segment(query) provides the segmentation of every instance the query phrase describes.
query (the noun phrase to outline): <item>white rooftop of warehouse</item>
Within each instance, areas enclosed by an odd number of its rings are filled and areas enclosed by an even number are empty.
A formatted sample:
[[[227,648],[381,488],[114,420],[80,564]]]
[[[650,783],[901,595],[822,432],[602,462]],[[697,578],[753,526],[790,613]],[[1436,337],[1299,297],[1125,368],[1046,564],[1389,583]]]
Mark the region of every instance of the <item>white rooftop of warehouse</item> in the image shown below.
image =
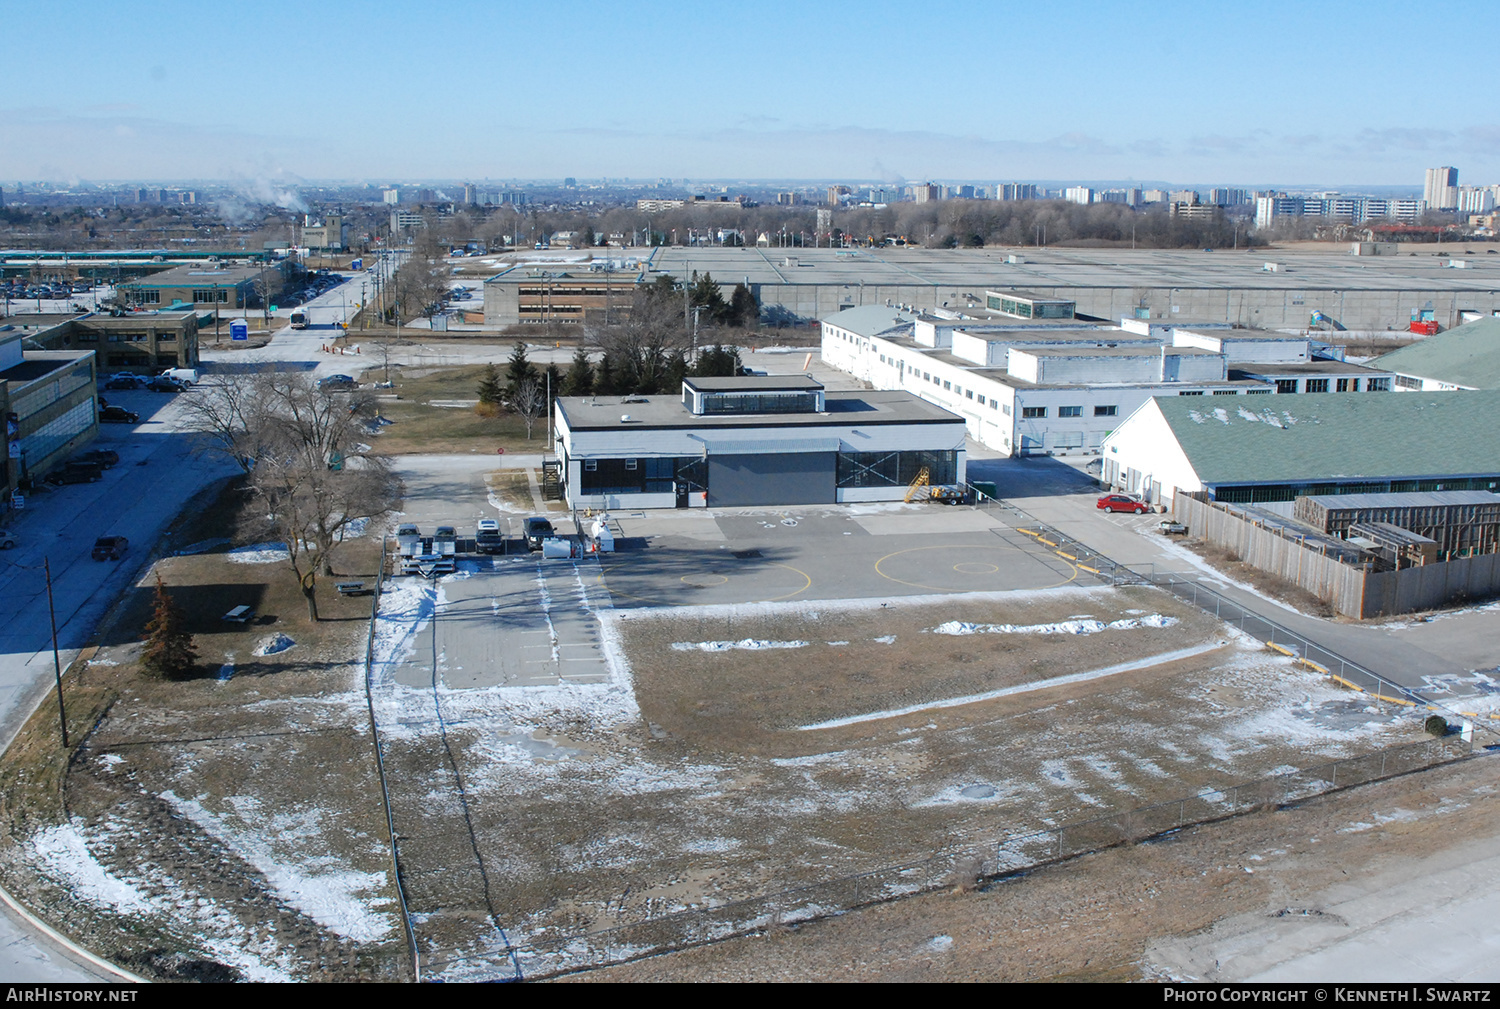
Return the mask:
[[[1493,290],[1500,286],[1500,255],[1470,254],[1452,245],[1446,250],[1466,261],[1467,269],[1450,269],[1433,245],[1415,244],[1398,256],[1350,256],[1346,242],[1330,250],[1281,249],[1231,250],[1115,250],[1052,248],[1004,248],[936,250],[883,248],[871,249],[664,247],[651,251],[648,270],[675,274],[708,273],[722,284],[847,284],[851,287],[911,285],[957,288],[981,296],[984,289],[1026,291],[1059,287],[1263,289],[1362,290]],[[1263,269],[1268,261],[1278,264],[1275,272]],[[1006,260],[1014,254],[1025,261],[1014,264]]]

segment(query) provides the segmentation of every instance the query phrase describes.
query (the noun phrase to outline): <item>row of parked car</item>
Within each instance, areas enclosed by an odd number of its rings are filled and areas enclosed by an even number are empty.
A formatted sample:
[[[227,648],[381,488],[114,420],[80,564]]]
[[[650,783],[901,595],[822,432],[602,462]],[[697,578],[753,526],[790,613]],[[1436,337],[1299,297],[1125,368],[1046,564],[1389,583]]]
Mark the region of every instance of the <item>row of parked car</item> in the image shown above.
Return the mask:
[[[81,280],[70,283],[60,282],[34,284],[21,280],[0,284],[0,295],[13,300],[26,299],[36,299],[59,300],[70,298],[73,294],[89,292],[95,285],[89,281]]]
[[[46,477],[47,482],[57,485],[93,482],[101,479],[103,471],[118,464],[120,457],[116,451],[105,449],[91,449],[76,454],[67,460],[62,466],[54,468]]]

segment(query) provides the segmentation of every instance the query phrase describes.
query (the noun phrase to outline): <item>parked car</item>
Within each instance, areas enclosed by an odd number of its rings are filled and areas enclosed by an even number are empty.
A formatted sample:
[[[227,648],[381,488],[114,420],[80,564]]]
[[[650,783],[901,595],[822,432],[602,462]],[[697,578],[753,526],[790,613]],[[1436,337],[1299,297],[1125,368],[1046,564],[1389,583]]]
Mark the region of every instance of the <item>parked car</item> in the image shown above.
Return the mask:
[[[457,539],[457,534],[456,527],[444,525],[436,527],[434,534],[434,539],[453,541]]]
[[[1133,495],[1119,494],[1107,494],[1099,498],[1096,503],[1096,508],[1109,513],[1118,511],[1142,514],[1149,510],[1149,506],[1141,499]]]
[[[134,424],[139,423],[139,415],[118,406],[106,406],[100,411],[99,420],[106,423],[127,423]]]
[[[416,537],[420,536],[419,527],[414,524],[400,524],[395,535],[399,538],[408,537]]]
[[[196,369],[188,368],[170,368],[162,371],[161,376],[174,379],[188,386],[196,384],[200,379],[199,373]]]
[[[149,380],[148,388],[155,392],[172,393],[181,392],[188,388],[187,384],[176,379],[165,375],[158,375]]]
[[[316,384],[316,388],[323,391],[343,391],[357,388],[357,383],[352,376],[341,374],[336,374],[320,378]]]
[[[539,517],[530,517],[525,520],[523,529],[528,551],[537,551],[542,549],[543,541],[554,536],[554,529],[549,520]]]
[[[48,473],[45,478],[46,482],[56,485],[78,484],[98,481],[102,476],[102,470],[98,467],[66,465],[55,469]]]
[[[0,549],[11,549],[16,546],[18,541],[10,530],[6,529],[0,529]]]
[[[486,554],[499,553],[505,548],[498,521],[491,519],[479,519],[476,524],[476,548],[478,552]]]
[[[77,454],[69,460],[69,464],[81,464],[106,468],[111,468],[118,464],[120,457],[116,451],[105,449],[92,449]]]
[[[127,538],[123,536],[110,536],[97,539],[91,555],[94,560],[119,560],[126,551],[128,544]]]
[[[117,376],[109,379],[105,382],[103,388],[107,390],[133,390],[139,388],[141,383],[137,377],[133,376]]]
[[[1171,519],[1161,521],[1158,526],[1160,532],[1164,535],[1184,535],[1188,533],[1188,527],[1184,524]]]

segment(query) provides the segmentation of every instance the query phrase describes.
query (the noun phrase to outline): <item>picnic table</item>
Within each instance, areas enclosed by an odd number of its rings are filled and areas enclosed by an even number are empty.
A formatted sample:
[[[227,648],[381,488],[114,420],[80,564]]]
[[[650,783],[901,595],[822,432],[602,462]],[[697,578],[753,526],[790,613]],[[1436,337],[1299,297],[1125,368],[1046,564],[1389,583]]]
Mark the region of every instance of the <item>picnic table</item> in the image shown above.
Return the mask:
[[[235,607],[225,614],[222,619],[229,622],[235,622],[243,624],[249,623],[256,615],[252,608],[244,604]]]

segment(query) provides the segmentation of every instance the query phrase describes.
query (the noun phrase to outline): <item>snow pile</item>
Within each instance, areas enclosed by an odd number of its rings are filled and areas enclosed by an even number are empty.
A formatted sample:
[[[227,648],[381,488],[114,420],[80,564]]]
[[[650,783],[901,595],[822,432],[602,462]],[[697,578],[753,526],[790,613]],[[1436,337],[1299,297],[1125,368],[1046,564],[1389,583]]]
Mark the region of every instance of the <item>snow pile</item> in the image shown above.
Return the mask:
[[[330,931],[357,942],[376,942],[391,933],[396,925],[388,914],[374,911],[356,894],[385,887],[385,872],[364,873],[346,868],[339,859],[328,856],[314,858],[312,865],[296,866],[278,858],[265,831],[237,829],[193,799],[180,798],[170,789],[159,796],[179,812],[256,868],[282,899]],[[285,824],[271,823],[271,836],[286,837]],[[238,803],[241,812],[256,810],[258,802]]]
[[[295,646],[296,642],[284,634],[278,633],[261,641],[252,652],[257,656],[266,656],[279,653]]]
[[[1059,622],[1029,625],[997,624],[980,624],[957,621],[950,621],[930,629],[931,633],[957,636],[979,634],[1059,634],[1078,635],[1093,634],[1108,630],[1170,627],[1178,622],[1177,618],[1158,614],[1150,614],[1139,618],[1128,618],[1107,622],[1091,618],[1073,619]]]
[[[800,640],[784,641],[748,638],[736,641],[673,642],[671,646],[673,650],[686,651],[723,652],[733,650],[753,651],[775,649],[794,649],[807,647],[809,642]]]
[[[229,562],[245,564],[262,564],[288,561],[290,559],[286,544],[281,542],[268,542],[240,547],[229,551],[227,555]]]

